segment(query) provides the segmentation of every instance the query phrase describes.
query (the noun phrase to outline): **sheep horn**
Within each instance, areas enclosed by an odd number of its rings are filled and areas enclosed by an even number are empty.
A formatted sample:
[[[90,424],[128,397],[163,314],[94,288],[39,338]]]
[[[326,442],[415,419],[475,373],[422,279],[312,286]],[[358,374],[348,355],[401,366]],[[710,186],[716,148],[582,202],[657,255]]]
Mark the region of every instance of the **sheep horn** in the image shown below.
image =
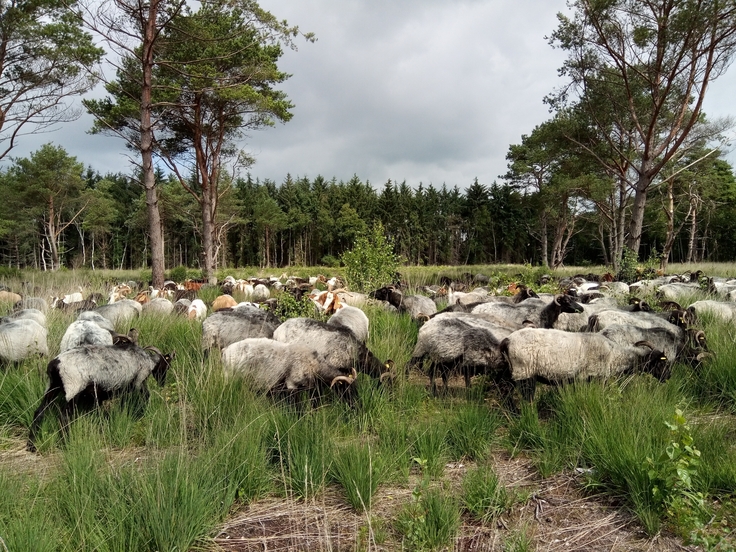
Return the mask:
[[[332,387],[339,381],[343,381],[350,385],[355,381],[354,379],[348,376],[344,376],[340,375],[342,376],[337,376],[331,381],[330,388],[334,388]]]
[[[157,353],[160,357],[163,357],[164,355],[159,349],[154,346],[147,346],[143,348],[146,350],[150,350]]]
[[[560,306],[560,302],[561,295],[557,295],[556,297],[555,295],[554,303],[556,306]]]
[[[654,346],[650,341],[646,340],[642,340],[635,343],[634,347],[648,347],[652,350],[656,350]]]

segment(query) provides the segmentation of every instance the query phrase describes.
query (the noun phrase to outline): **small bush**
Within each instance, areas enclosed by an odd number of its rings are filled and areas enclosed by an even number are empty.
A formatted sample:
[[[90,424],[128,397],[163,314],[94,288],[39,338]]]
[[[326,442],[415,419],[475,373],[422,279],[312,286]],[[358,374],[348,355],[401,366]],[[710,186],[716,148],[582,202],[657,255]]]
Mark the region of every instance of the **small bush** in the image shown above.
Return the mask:
[[[385,237],[382,223],[376,223],[371,231],[357,238],[352,249],[342,254],[341,260],[345,267],[345,275],[351,290],[364,292],[374,290],[392,282],[400,264],[400,257],[393,253],[393,244]]]
[[[188,275],[188,271],[187,267],[183,266],[179,266],[171,269],[168,273],[167,278],[175,282],[179,283],[183,282],[187,279]]]

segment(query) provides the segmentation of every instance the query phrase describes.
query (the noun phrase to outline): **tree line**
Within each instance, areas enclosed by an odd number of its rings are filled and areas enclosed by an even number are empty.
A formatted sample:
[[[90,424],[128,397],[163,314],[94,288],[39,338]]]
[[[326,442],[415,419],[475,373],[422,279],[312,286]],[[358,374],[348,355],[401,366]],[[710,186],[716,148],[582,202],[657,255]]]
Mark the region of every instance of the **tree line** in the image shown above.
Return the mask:
[[[519,145],[509,148],[509,178],[488,184],[474,181],[466,188],[387,182],[379,188],[355,176],[346,182],[333,179],[284,176],[282,183],[255,180],[248,175],[219,186],[220,207],[215,218],[214,268],[235,267],[338,266],[342,254],[351,248],[356,238],[369,232],[380,222],[404,262],[419,265],[447,265],[505,263],[545,264],[544,254],[559,249],[552,257],[557,265],[612,264],[603,229],[608,221],[588,188],[567,181],[564,194],[558,182],[540,188],[517,181]],[[58,267],[104,269],[150,269],[150,244],[145,191],[138,175],[98,174],[67,154],[63,148],[48,144],[26,158],[17,159],[0,176],[0,186],[8,192],[0,206],[0,258],[3,266],[49,270]],[[736,178],[728,163],[716,157],[697,165],[698,172],[683,171],[667,185],[656,187],[643,224],[644,257],[660,258],[666,247],[669,261],[724,261],[736,259]],[[184,266],[204,269],[203,224],[198,200],[183,187],[177,177],[158,168],[155,173],[166,267]],[[197,187],[194,176],[189,185]]]
[[[548,41],[567,54],[559,73],[567,82],[544,99],[554,115],[508,148],[508,171],[501,184],[472,182],[466,189],[387,183],[375,191],[368,183],[284,178],[284,183],[253,182],[246,173],[253,160],[243,148],[248,132],[291,120],[294,104],[279,87],[289,76],[277,67],[284,48],[296,48],[297,37],[313,42],[313,36],[263,10],[255,0],[206,0],[194,5],[182,0],[9,1],[1,5],[0,60],[0,160],[9,154],[23,134],[73,120],[80,112],[70,109],[72,100],[102,80],[107,96],[81,102],[95,120],[92,132],[117,136],[139,161],[131,175],[92,175],[61,149],[47,145],[27,159],[17,159],[1,178],[7,200],[0,226],[4,263],[55,270],[62,266],[151,266],[153,285],[162,285],[165,265],[197,265],[211,282],[219,265],[333,264],[355,236],[380,220],[401,256],[410,263],[532,262],[555,268],[565,263],[602,262],[616,269],[627,252],[660,259],[663,269],[670,260],[733,259],[728,237],[734,172],[719,156],[724,133],[734,125],[730,119],[709,120],[702,108],[708,85],[727,70],[736,52],[736,7],[733,2],[677,0],[572,0]],[[115,70],[112,78],[96,67],[104,61]]]

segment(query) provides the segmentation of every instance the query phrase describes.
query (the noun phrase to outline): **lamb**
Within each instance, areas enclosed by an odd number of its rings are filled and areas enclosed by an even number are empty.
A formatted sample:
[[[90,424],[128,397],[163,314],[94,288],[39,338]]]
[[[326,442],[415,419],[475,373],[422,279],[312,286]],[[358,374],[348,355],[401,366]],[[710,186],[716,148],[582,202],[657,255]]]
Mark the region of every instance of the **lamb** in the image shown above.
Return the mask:
[[[47,329],[32,319],[22,318],[15,320],[10,320],[0,324],[0,361],[4,363],[17,363],[33,355],[48,356]]]
[[[257,390],[269,392],[315,388],[322,384],[329,384],[332,388],[339,380],[351,385],[357,375],[354,371],[345,373],[327,363],[323,357],[313,349],[297,343],[284,343],[265,338],[250,338],[231,344],[224,349],[221,355],[226,377],[241,376],[249,378]]]
[[[436,316],[424,324],[419,331],[417,341],[407,368],[407,373],[412,368],[421,364],[427,358],[431,364],[429,373],[431,391],[436,394],[435,378],[438,371],[442,378],[445,390],[448,388],[448,376],[459,369],[464,376],[466,388],[470,387],[471,376],[486,373],[495,374],[503,365],[503,358],[500,353],[500,342],[514,331],[506,326],[500,326],[484,319],[482,315],[466,313],[444,313]]]
[[[205,353],[214,347],[222,349],[235,342],[248,338],[255,338],[259,337],[272,338],[275,329],[282,323],[276,316],[267,311],[251,307],[238,307],[240,308],[223,309],[216,312],[205,319],[202,326],[202,347]]]
[[[128,299],[122,299],[113,303],[97,307],[94,311],[109,320],[112,324],[116,326],[121,324],[126,325],[130,324],[132,320],[140,315],[142,311],[142,305],[136,301]]]
[[[508,364],[504,378],[508,383],[515,382],[526,400],[532,400],[536,381],[555,384],[576,379],[595,377],[604,378],[640,370],[650,373],[660,380],[668,379],[670,372],[666,357],[662,351],[656,350],[647,342],[639,342],[632,346],[618,345],[600,333],[575,333],[552,329],[526,328],[513,333],[501,342],[500,349]]]
[[[355,307],[342,307],[327,323],[309,318],[294,318],[284,321],[273,333],[273,339],[285,343],[300,343],[307,344],[321,354],[330,365],[342,372],[348,373],[354,368],[375,378],[381,378],[391,367],[393,363],[389,361],[385,363],[380,362],[366,346],[364,339],[368,334],[367,324],[360,316],[350,310],[343,312],[346,308],[360,310]]]
[[[35,438],[46,410],[63,391],[65,404],[61,414],[62,420],[62,428],[66,428],[70,413],[85,399],[91,398],[95,406],[115,395],[137,391],[147,400],[149,393],[145,383],[151,374],[160,386],[164,385],[168,369],[175,356],[175,352],[164,355],[156,347],[141,348],[131,342],[121,345],[85,345],[61,353],[48,364],[47,371],[49,381],[41,402],[35,412],[29,433],[27,447],[29,451],[35,452]]]
[[[540,299],[530,298],[518,304],[495,303],[485,303],[478,305],[472,309],[471,313],[481,313],[497,317],[498,324],[501,325],[510,323],[517,326],[529,321],[539,328],[552,328],[562,313],[583,313],[583,306],[576,302],[570,295],[557,295],[549,304]]]

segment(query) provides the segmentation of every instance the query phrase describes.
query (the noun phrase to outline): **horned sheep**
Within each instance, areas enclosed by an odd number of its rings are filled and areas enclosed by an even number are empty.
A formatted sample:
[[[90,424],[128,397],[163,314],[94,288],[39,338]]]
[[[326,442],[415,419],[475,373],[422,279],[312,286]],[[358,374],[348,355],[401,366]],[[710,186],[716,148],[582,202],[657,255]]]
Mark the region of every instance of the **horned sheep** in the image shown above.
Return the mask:
[[[222,309],[212,314],[203,321],[202,332],[202,347],[205,353],[214,347],[222,349],[235,342],[248,338],[256,338],[260,337],[269,338],[273,336],[275,330],[281,322],[276,316],[267,311],[252,307],[236,307],[238,308]]]
[[[240,376],[248,378],[257,390],[271,392],[285,390],[311,389],[328,383],[331,387],[340,380],[350,385],[355,379],[355,372],[346,373],[331,365],[315,350],[299,343],[285,343],[266,338],[252,338],[239,341],[228,346],[223,350],[222,359],[226,377]]]
[[[575,333],[552,329],[528,328],[513,333],[501,342],[500,349],[508,364],[505,378],[508,383],[515,382],[520,388],[525,399],[532,400],[536,382],[557,383],[591,377],[604,378],[641,369],[650,373],[660,380],[669,378],[669,367],[666,363],[667,359],[662,351],[654,350],[647,342],[639,342],[632,346],[621,346],[599,333]]]
[[[164,386],[167,372],[175,353],[165,355],[153,347],[141,348],[134,344],[129,343],[122,345],[88,345],[71,349],[60,354],[47,365],[48,384],[40,403],[34,414],[27,445],[28,451],[35,452],[35,438],[46,410],[62,392],[66,403],[61,413],[63,429],[68,425],[69,415],[82,400],[91,398],[95,405],[108,398],[121,393],[137,391],[147,400],[148,396],[146,381],[152,374],[159,385]]]

